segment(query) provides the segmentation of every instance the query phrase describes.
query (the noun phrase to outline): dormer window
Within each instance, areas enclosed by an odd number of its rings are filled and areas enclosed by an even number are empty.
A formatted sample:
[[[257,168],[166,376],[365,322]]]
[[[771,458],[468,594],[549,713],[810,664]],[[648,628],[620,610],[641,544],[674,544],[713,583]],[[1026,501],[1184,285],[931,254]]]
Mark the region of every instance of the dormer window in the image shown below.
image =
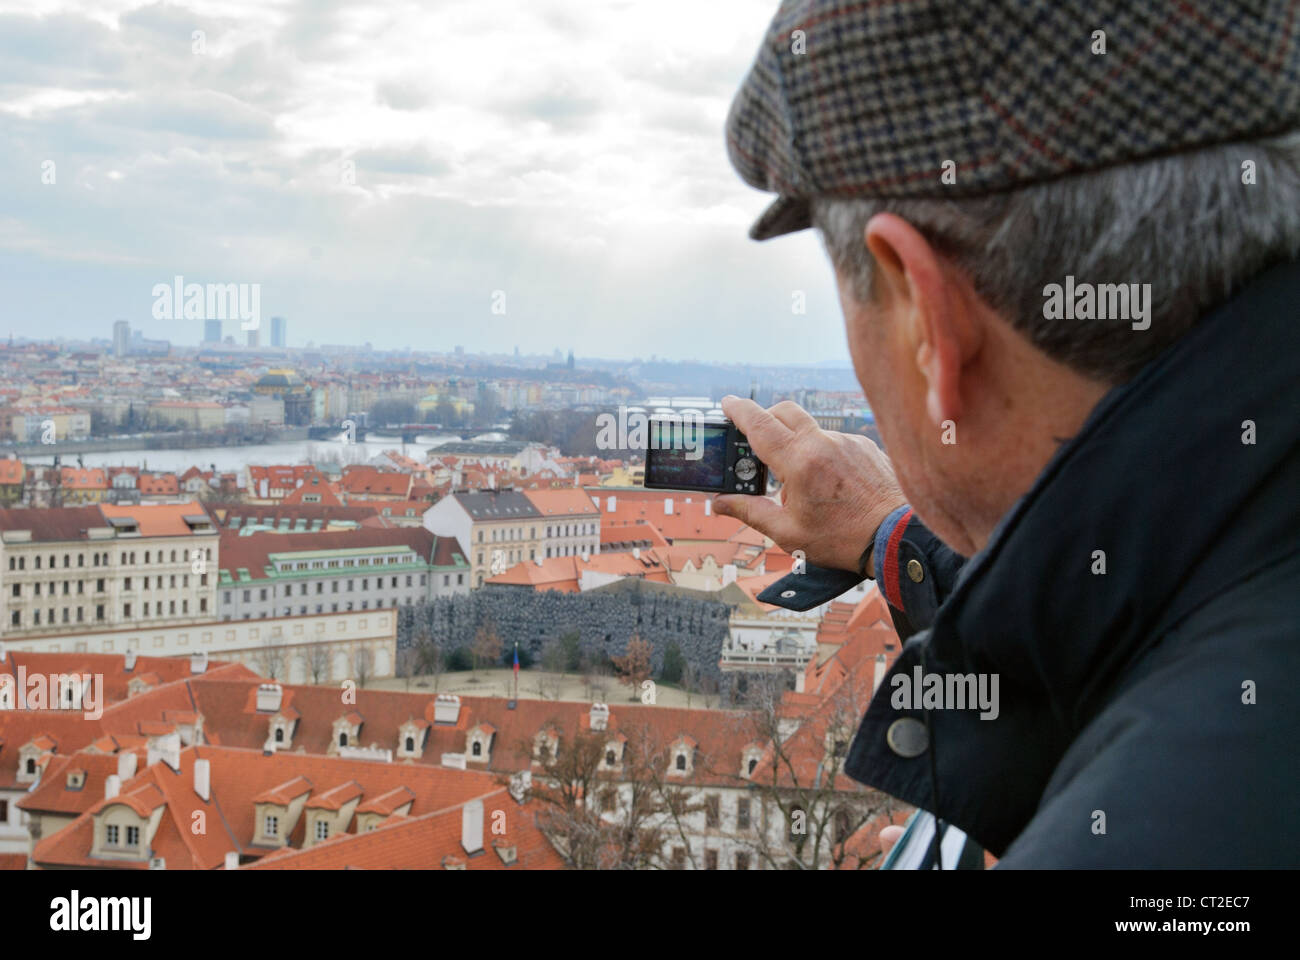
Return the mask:
[[[751,775],[754,771],[758,763],[757,759],[751,757],[748,762],[747,767],[747,773]]]
[[[607,749],[605,756],[605,761],[606,765],[611,767],[616,765],[616,755],[614,749]]]
[[[339,740],[338,742],[340,747],[346,747],[348,744],[348,735],[346,731],[339,733]]]
[[[471,752],[472,756],[479,757],[482,755],[482,745],[481,741],[475,740],[472,745]]]
[[[679,771],[685,771],[687,768],[686,754],[679,752],[676,757],[676,769]]]
[[[405,739],[405,748],[408,753],[415,753],[415,742],[414,737],[408,735]]]
[[[120,830],[119,826],[110,824],[105,827],[105,842],[107,846],[117,846],[120,841]]]
[[[274,815],[268,815],[264,817],[263,831],[264,835],[270,837],[277,837],[279,834],[279,818]]]
[[[315,821],[315,830],[314,835],[316,841],[322,841],[328,839],[330,829],[328,820],[322,818]]]
[[[135,826],[126,826],[126,845],[129,847],[139,847],[140,835],[139,827]]]
[[[275,735],[274,739],[277,744],[283,743],[285,738],[283,727],[277,726],[275,730]]]
[[[28,776],[34,776],[36,772],[36,762],[35,758],[30,757],[26,759],[25,771]]]

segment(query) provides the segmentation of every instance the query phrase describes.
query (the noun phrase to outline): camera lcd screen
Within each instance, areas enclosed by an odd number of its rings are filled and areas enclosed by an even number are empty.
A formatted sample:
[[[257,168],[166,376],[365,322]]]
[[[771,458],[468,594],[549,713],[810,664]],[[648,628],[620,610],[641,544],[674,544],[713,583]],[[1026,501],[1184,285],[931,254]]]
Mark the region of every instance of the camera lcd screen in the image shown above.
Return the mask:
[[[650,448],[647,452],[646,482],[665,487],[723,489],[725,481],[728,427],[724,424],[697,424],[650,420]]]

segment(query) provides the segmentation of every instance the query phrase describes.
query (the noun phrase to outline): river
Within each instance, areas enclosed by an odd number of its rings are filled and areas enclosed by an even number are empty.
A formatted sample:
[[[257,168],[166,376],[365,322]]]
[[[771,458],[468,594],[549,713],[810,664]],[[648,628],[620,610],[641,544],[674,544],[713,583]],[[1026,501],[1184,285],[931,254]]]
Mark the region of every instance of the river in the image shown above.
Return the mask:
[[[396,450],[423,463],[428,452],[444,443],[461,440],[456,434],[416,435],[416,443],[403,445],[400,436],[371,435],[363,442],[346,444],[339,440],[308,440],[280,443],[169,450],[132,450],[81,454],[84,464],[89,467],[129,465],[149,468],[153,471],[181,473],[193,465],[205,470],[213,463],[219,472],[242,472],[246,465],[290,465],[308,462],[361,463],[387,450]],[[75,464],[76,456],[64,455],[65,465]]]

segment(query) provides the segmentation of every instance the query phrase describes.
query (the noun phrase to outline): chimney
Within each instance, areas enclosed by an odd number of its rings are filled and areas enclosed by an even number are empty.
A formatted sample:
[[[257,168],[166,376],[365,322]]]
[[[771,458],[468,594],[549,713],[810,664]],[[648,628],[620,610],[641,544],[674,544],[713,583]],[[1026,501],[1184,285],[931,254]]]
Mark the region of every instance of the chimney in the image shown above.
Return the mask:
[[[135,666],[137,658],[137,652],[134,650],[127,650],[124,655],[124,672],[131,672]]]
[[[607,500],[607,512],[612,513],[616,512],[616,495],[610,495]]]
[[[206,651],[201,651],[191,655],[191,662],[190,664],[191,674],[197,675],[205,672],[208,664],[208,656]]]
[[[239,870],[239,861],[240,855],[236,850],[225,853],[224,870]]]
[[[673,498],[669,497],[664,499],[663,503],[664,505],[664,515],[673,515],[673,507],[674,503]]]
[[[196,793],[205,803],[211,799],[210,782],[210,761],[206,759],[197,759],[194,764],[194,788]]]
[[[448,723],[453,724],[457,722],[461,703],[459,696],[454,694],[438,694],[435,699],[435,723]]]
[[[116,797],[120,794],[121,784],[121,779],[118,775],[114,774],[106,777],[105,790],[105,799],[111,799]]]
[[[137,769],[137,756],[134,752],[120,753],[118,759],[117,776],[120,782],[129,780],[135,776]]]
[[[882,653],[877,655],[874,666],[873,683],[872,689],[873,695],[883,681],[887,671],[885,655]]]
[[[483,851],[483,836],[484,814],[483,802],[480,798],[466,802],[462,809],[462,834],[461,841],[462,847],[466,853],[471,855]]]
[[[258,685],[256,700],[256,708],[258,712],[278,712],[282,704],[282,689],[279,684],[269,683]]]
[[[704,502],[704,516],[711,516],[711,498],[706,498]]]
[[[606,729],[609,716],[609,709],[606,704],[598,702],[593,702],[590,709],[590,725],[592,730],[602,731]]]

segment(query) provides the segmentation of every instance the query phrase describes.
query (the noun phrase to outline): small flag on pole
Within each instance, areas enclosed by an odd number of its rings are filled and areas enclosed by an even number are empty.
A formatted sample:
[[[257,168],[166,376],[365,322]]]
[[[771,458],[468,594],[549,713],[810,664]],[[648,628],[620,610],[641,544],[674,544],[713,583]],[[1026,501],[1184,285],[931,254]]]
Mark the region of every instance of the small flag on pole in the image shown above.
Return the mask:
[[[514,647],[514,651],[513,670],[516,675],[518,674],[520,667],[518,655],[518,646],[516,640]]]

